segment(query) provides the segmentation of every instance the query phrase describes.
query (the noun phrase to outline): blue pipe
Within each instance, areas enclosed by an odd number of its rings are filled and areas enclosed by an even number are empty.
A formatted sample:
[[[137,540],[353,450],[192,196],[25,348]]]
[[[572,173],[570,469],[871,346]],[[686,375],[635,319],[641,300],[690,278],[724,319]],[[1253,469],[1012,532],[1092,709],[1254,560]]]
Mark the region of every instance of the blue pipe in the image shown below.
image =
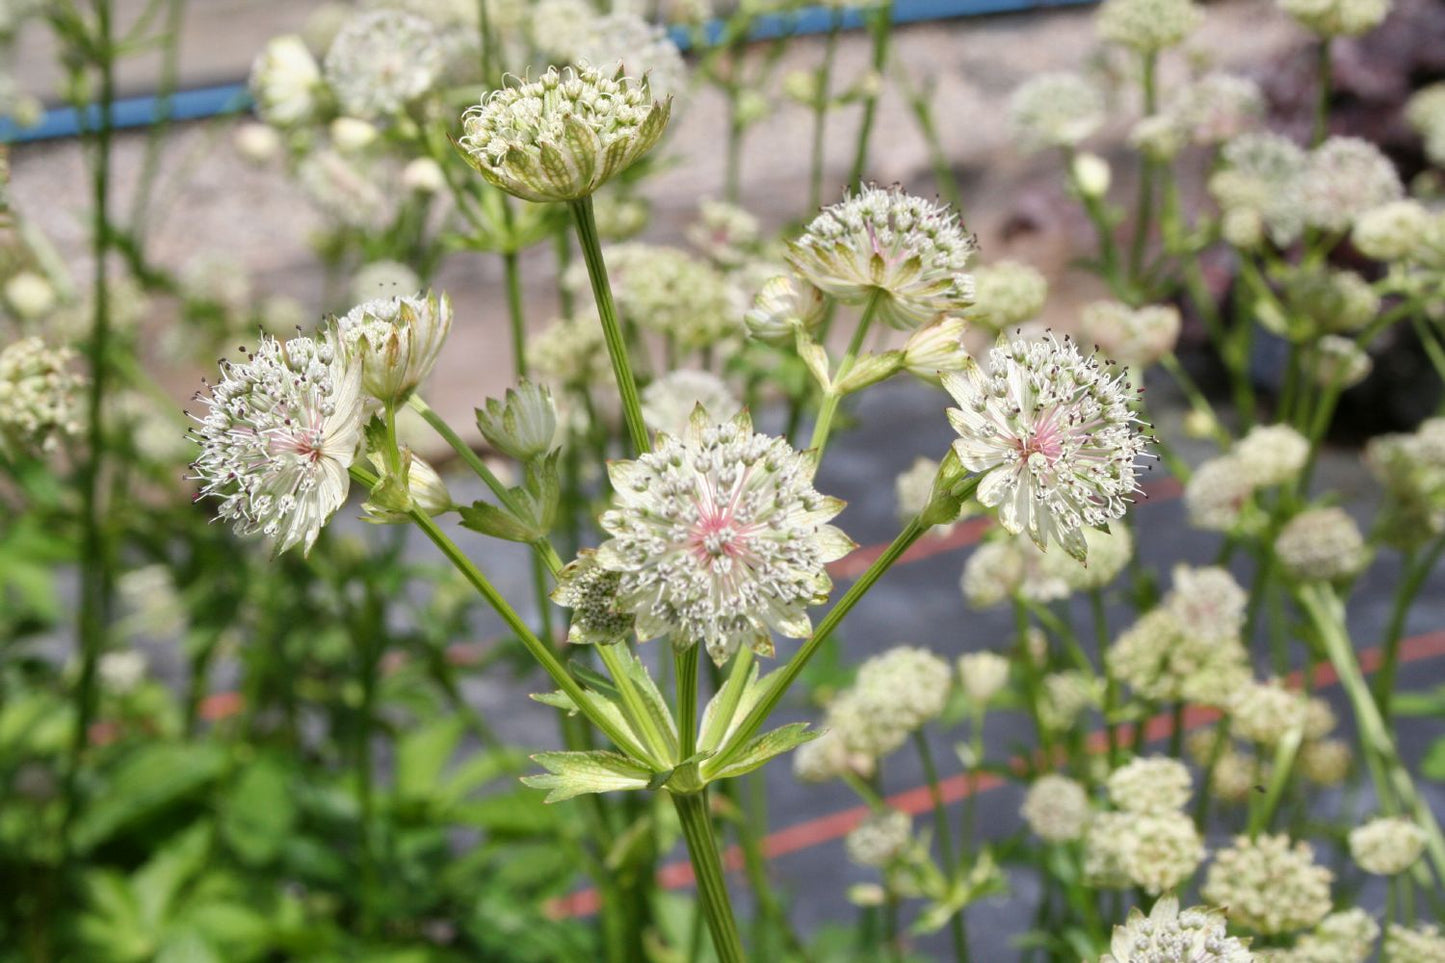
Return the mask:
[[[1094,0],[895,0],[893,22],[903,24],[1083,4]],[[178,121],[200,119],[242,111],[252,104],[246,84],[239,83],[202,87],[177,92],[169,99],[169,119]],[[37,125],[24,129],[8,118],[0,118],[0,142],[29,142],[75,136],[98,123],[99,108],[94,105],[86,108],[84,125],[80,111],[70,107],[49,110]],[[770,15],[758,18],[749,37],[753,40],[766,40],[785,36],[825,33],[830,27],[833,11],[815,5],[788,15]],[[161,99],[151,95],[118,99],[113,105],[113,125],[119,129],[151,125],[162,117]],[[723,32],[723,22],[714,19],[703,27],[705,44],[717,43]],[[678,26],[671,35],[682,51],[693,47],[693,32]],[[842,27],[855,30],[863,24],[862,14],[854,8],[843,12]]]

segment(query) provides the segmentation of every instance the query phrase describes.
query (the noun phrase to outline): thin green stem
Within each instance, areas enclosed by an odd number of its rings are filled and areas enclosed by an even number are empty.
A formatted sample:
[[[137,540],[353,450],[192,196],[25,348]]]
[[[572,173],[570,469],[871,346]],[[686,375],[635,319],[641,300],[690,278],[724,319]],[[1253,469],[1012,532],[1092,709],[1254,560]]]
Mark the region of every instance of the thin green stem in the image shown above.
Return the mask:
[[[873,42],[871,68],[876,76],[877,85],[881,88],[887,69],[892,27],[894,3],[888,0],[866,13]],[[855,155],[848,182],[850,187],[856,187],[861,181],[866,171],[871,134],[877,110],[880,89],[871,89],[865,100],[855,150]]]
[[[910,521],[883,553],[877,558],[827,614],[810,637],[788,663],[776,673],[769,686],[740,723],[730,741],[731,746],[743,746],[753,737],[815,654],[852,609],[882,576],[928,529],[918,517]],[[965,492],[961,493],[965,499],[977,485],[977,478],[970,478]]]
[[[696,753],[698,694],[699,644],[674,647],[674,655],[676,674],[676,695],[680,746],[679,759],[683,761]]]
[[[641,414],[640,400],[623,333],[619,323],[598,235],[591,196],[587,196],[569,203],[580,246],[582,250],[618,387],[624,415],[634,452],[638,454],[650,451],[650,439]]]
[[[1383,644],[1383,655],[1372,689],[1374,699],[1385,722],[1390,724],[1392,713],[1392,698],[1401,642],[1404,632],[1405,622],[1412,604],[1445,548],[1445,536],[1441,536],[1422,553],[1411,552],[1405,556],[1404,566],[1405,574],[1397,589]]]
[[[1332,86],[1332,47],[1331,38],[1323,36],[1316,51],[1317,91],[1312,133],[1312,147],[1322,144],[1328,132],[1328,123]]]
[[[521,288],[519,253],[509,250],[503,254],[514,366],[514,370],[519,378],[527,378],[528,370],[525,349],[525,316]]]
[[[859,323],[839,364],[832,384],[825,393],[809,445],[820,457],[826,446],[836,412],[843,396],[837,389],[837,385],[853,368],[882,298],[887,295],[879,290],[870,296],[864,307]]]
[[[920,729],[913,734],[913,740],[922,764],[932,803],[935,827],[947,877],[952,881],[960,870],[942,794],[937,768],[926,737]],[[955,961],[968,960],[968,943],[964,913],[961,907],[950,919],[950,931]]]
[[[1155,163],[1147,153],[1143,157],[1141,166],[1134,232],[1130,251],[1129,270],[1131,283],[1137,287],[1153,218]],[[1155,114],[1157,95],[1156,90],[1157,52],[1149,51],[1142,54],[1142,75],[1143,109],[1146,117]]]
[[[826,120],[831,99],[832,71],[843,18],[843,9],[835,8],[831,13],[822,61],[815,75],[816,88],[814,92],[812,137],[810,160],[809,202],[808,210],[810,214],[818,209],[821,203],[822,180],[824,167]]]
[[[697,793],[671,794],[687,846],[697,884],[699,896],[719,963],[744,963],[746,958],[727,888],[707,800],[706,790]]]
[[[360,662],[361,700],[357,713],[355,743],[359,819],[359,848],[362,890],[361,903],[361,928],[364,934],[373,934],[376,928],[376,915],[380,907],[374,784],[375,776],[373,740],[378,677],[383,647],[378,637],[382,605],[374,590],[368,591],[365,606],[354,629]]]

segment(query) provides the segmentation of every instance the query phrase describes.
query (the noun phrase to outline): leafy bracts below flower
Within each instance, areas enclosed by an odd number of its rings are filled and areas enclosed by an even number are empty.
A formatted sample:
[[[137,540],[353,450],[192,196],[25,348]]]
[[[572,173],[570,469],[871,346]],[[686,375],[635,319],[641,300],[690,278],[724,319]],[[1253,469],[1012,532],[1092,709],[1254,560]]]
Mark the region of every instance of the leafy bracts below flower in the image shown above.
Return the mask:
[[[621,574],[617,609],[635,615],[640,639],[672,634],[675,645],[704,644],[714,661],[721,664],[745,642],[761,654],[772,654],[771,629],[799,639],[812,632],[806,608],[825,599],[832,585],[824,566],[852,550],[853,542],[828,523],[844,506],[840,500],[822,496],[811,486],[816,464],[810,456],[795,451],[783,440],[754,433],[745,412],[726,425],[712,426],[705,411],[699,407],[681,440],[660,434],[656,450],[633,461],[615,461],[608,466],[614,493],[613,508],[602,515],[601,526],[612,536],[596,553],[602,568]]]
[[[599,567],[594,551],[582,550],[574,561],[565,566],[558,576],[558,583],[551,595],[553,601],[573,612],[567,640],[574,644],[609,644],[624,641],[634,630],[634,618],[629,614],[618,612],[616,606],[620,574]]]
[[[646,81],[624,76],[620,71],[613,77],[584,62],[574,67],[550,68],[537,80],[494,91],[482,103],[469,109],[463,116],[464,135],[457,142],[471,164],[487,181],[519,198],[540,202],[577,200],[590,195],[610,178],[633,164],[657,143],[669,119],[671,100],[654,101]]]
[[[1000,524],[1011,533],[1026,532],[1041,549],[1052,539],[1082,561],[1088,552],[1081,527],[1101,527],[1124,514],[1131,493],[1137,489],[1135,460],[1143,454],[1144,440],[1137,426],[1141,424],[1129,404],[1131,389],[1126,376],[1110,374],[1096,357],[1083,358],[1070,338],[1059,340],[1051,334],[1039,341],[1001,339],[990,355],[990,371],[986,374],[976,365],[943,376],[943,384],[960,406],[947,414],[960,437],[952,446],[963,467],[982,476],[976,494],[982,505],[999,509]]]
[[[809,225],[802,236],[789,244],[787,259],[803,279],[845,304],[862,304],[878,296],[877,317],[898,328],[912,328],[947,314],[964,314],[974,300],[973,278],[964,271],[975,249],[973,237],[965,233],[953,212],[939,205],[903,192],[898,186],[885,189],[871,186],[823,210]]]
[[[267,335],[242,363],[222,362],[222,381],[201,398],[211,409],[191,433],[202,449],[192,467],[194,479],[202,483],[197,497],[215,496],[221,500],[218,516],[231,522],[240,536],[259,532],[274,539],[277,555],[298,544],[308,553],[323,526],[345,500],[349,487],[348,471],[362,437],[361,365],[338,345],[335,333],[329,329],[317,340],[300,336],[283,343]]]
[[[523,380],[516,389],[508,389],[503,400],[489,398],[475,413],[478,427],[484,438],[497,449],[523,463],[549,453],[553,448],[557,431],[557,415],[551,392],[546,386]]]

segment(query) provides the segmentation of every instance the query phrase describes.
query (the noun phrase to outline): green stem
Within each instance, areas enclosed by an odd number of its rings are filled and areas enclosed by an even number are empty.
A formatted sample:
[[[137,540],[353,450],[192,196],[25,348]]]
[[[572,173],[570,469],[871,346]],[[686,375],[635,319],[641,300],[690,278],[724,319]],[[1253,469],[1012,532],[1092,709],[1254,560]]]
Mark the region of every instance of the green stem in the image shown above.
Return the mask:
[[[359,847],[362,888],[361,907],[361,928],[364,934],[375,933],[377,912],[380,907],[378,861],[376,852],[373,735],[379,669],[383,647],[378,637],[378,627],[381,623],[381,603],[374,591],[368,591],[364,613],[355,629],[361,672],[361,703],[358,709],[355,750],[356,754],[358,801],[360,810]]]
[[[525,317],[522,298],[519,259],[519,253],[509,250],[503,254],[514,366],[514,370],[519,378],[527,378],[528,368],[525,351]]]
[[[549,647],[539,639],[472,561],[451,540],[425,511],[414,509],[409,514],[412,519],[508,625],[525,647],[558,686],[590,720],[620,748],[639,759],[649,755],[632,737],[617,726],[611,719],[594,709],[585,692]],[[363,482],[367,482],[367,475],[353,471]]]
[[[1445,885],[1445,837],[1433,812],[1417,791],[1410,773],[1401,760],[1388,724],[1380,713],[1359,666],[1345,626],[1343,605],[1328,584],[1314,583],[1300,587],[1298,600],[1310,619],[1352,705],[1363,751],[1370,762],[1377,793],[1383,798],[1392,792],[1404,808],[1410,811],[1426,836],[1426,849],[1438,880]]]
[[[418,394],[413,394],[408,403],[452,448],[461,459],[482,480],[508,511],[523,518],[520,507],[511,492],[468,444]],[[563,564],[555,549],[545,537],[531,543],[534,550],[546,565],[553,577],[561,570]]]
[[[699,645],[693,644],[674,649],[676,675],[676,692],[680,746],[679,760],[685,760],[696,753],[697,737],[698,679]]]
[[[1312,146],[1317,146],[1324,141],[1328,132],[1328,121],[1331,97],[1332,77],[1332,46],[1330,37],[1323,37],[1316,52],[1317,82],[1317,94],[1312,134]]]
[[[893,0],[887,0],[866,14],[873,40],[871,67],[880,88],[886,75],[893,20]],[[880,90],[871,91],[865,100],[862,118],[860,124],[853,163],[848,183],[851,188],[859,185],[866,171],[869,143],[877,109]]]
[[[582,250],[622,402],[623,412],[635,454],[650,452],[649,436],[641,414],[640,401],[622,330],[619,324],[597,230],[591,197],[587,196],[569,203],[580,246]]]
[[[87,354],[91,374],[87,406],[87,448],[79,479],[82,494],[81,595],[78,616],[81,668],[76,697],[76,718],[68,753],[63,790],[64,805],[61,825],[63,862],[71,856],[70,834],[80,806],[79,777],[91,723],[97,710],[97,665],[106,645],[112,592],[111,548],[106,526],[106,465],[105,404],[111,367],[109,359],[111,327],[109,296],[109,266],[110,230],[108,216],[115,89],[111,2],[99,0],[95,4],[93,58],[100,75],[98,124],[93,131],[92,210],[93,295],[94,312]],[[77,105],[82,116],[87,116],[88,105]]]
[[[1137,285],[1142,266],[1145,249],[1153,218],[1155,163],[1146,153],[1142,161],[1134,234],[1130,254],[1130,281]],[[1156,108],[1156,90],[1157,52],[1150,51],[1143,54],[1142,73],[1143,107],[1145,116],[1154,115]]]
[[[1419,557],[1412,552],[1405,557],[1405,576],[1401,581],[1396,593],[1383,645],[1382,661],[1374,680],[1373,696],[1382,717],[1387,724],[1391,721],[1392,709],[1391,705],[1401,640],[1404,632],[1405,621],[1413,601],[1445,548],[1445,537],[1440,537]]]
[[[1109,665],[1108,654],[1110,646],[1110,637],[1102,590],[1095,588],[1089,591],[1090,607],[1105,685],[1103,710],[1110,768],[1118,768],[1121,761],[1117,718],[1119,695],[1119,685]]]
[[[697,884],[699,896],[719,963],[744,963],[746,958],[727,889],[707,801],[706,789],[696,793],[671,795],[687,846]]]
[[[947,877],[952,881],[960,870],[944,803],[936,765],[926,737],[920,729],[913,734],[913,740],[921,761],[932,801],[935,827]],[[968,960],[968,942],[963,908],[961,908],[950,917],[950,930],[955,961]]]
[[[862,315],[830,386],[825,394],[809,445],[820,457],[826,446],[833,420],[842,397],[836,386],[851,370],[855,363],[881,300],[887,295],[880,289],[875,291],[865,304]]]
[[[921,519],[915,517],[851,587],[827,614],[809,638],[783,668],[778,670],[765,691],[739,724],[728,744],[737,747],[745,745],[756,733],[811,659],[843,619],[881,577],[927,530]],[[971,478],[963,497],[967,497],[977,485],[977,478]]]
[[[810,215],[820,208],[825,149],[826,120],[831,96],[832,72],[843,16],[843,8],[835,8],[831,16],[822,61],[815,75],[817,87],[813,104],[813,121],[810,163],[809,200],[808,211]]]
[[[728,98],[727,103],[728,121],[724,194],[725,200],[731,204],[739,204],[741,195],[741,166],[744,126],[740,113],[740,97],[741,89],[736,85],[730,85],[727,92]]]

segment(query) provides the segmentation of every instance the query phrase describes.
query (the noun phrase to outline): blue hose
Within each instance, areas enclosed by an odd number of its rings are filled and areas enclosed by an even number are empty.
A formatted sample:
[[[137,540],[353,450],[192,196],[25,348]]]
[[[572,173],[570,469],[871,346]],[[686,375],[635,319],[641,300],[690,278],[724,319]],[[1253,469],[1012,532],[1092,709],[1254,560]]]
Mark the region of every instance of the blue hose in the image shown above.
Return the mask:
[[[902,24],[1088,3],[1093,0],[895,0],[894,22]],[[242,111],[251,105],[248,89],[243,82],[190,89],[174,93],[169,100],[169,119],[179,121],[200,119]],[[76,136],[98,122],[99,108],[93,105],[82,112],[70,107],[48,110],[38,124],[23,129],[8,118],[0,118],[0,142],[28,142]],[[758,18],[750,38],[758,41],[782,36],[816,34],[828,31],[833,12],[821,7],[809,7],[789,16],[772,15]],[[152,95],[118,99],[113,106],[113,125],[119,129],[151,125],[163,116],[162,100]],[[842,27],[855,30],[863,24],[862,14],[852,8],[843,13]],[[691,31],[675,27],[672,38],[684,52],[693,46]],[[704,26],[705,43],[715,43],[722,36],[722,23],[715,20]]]

